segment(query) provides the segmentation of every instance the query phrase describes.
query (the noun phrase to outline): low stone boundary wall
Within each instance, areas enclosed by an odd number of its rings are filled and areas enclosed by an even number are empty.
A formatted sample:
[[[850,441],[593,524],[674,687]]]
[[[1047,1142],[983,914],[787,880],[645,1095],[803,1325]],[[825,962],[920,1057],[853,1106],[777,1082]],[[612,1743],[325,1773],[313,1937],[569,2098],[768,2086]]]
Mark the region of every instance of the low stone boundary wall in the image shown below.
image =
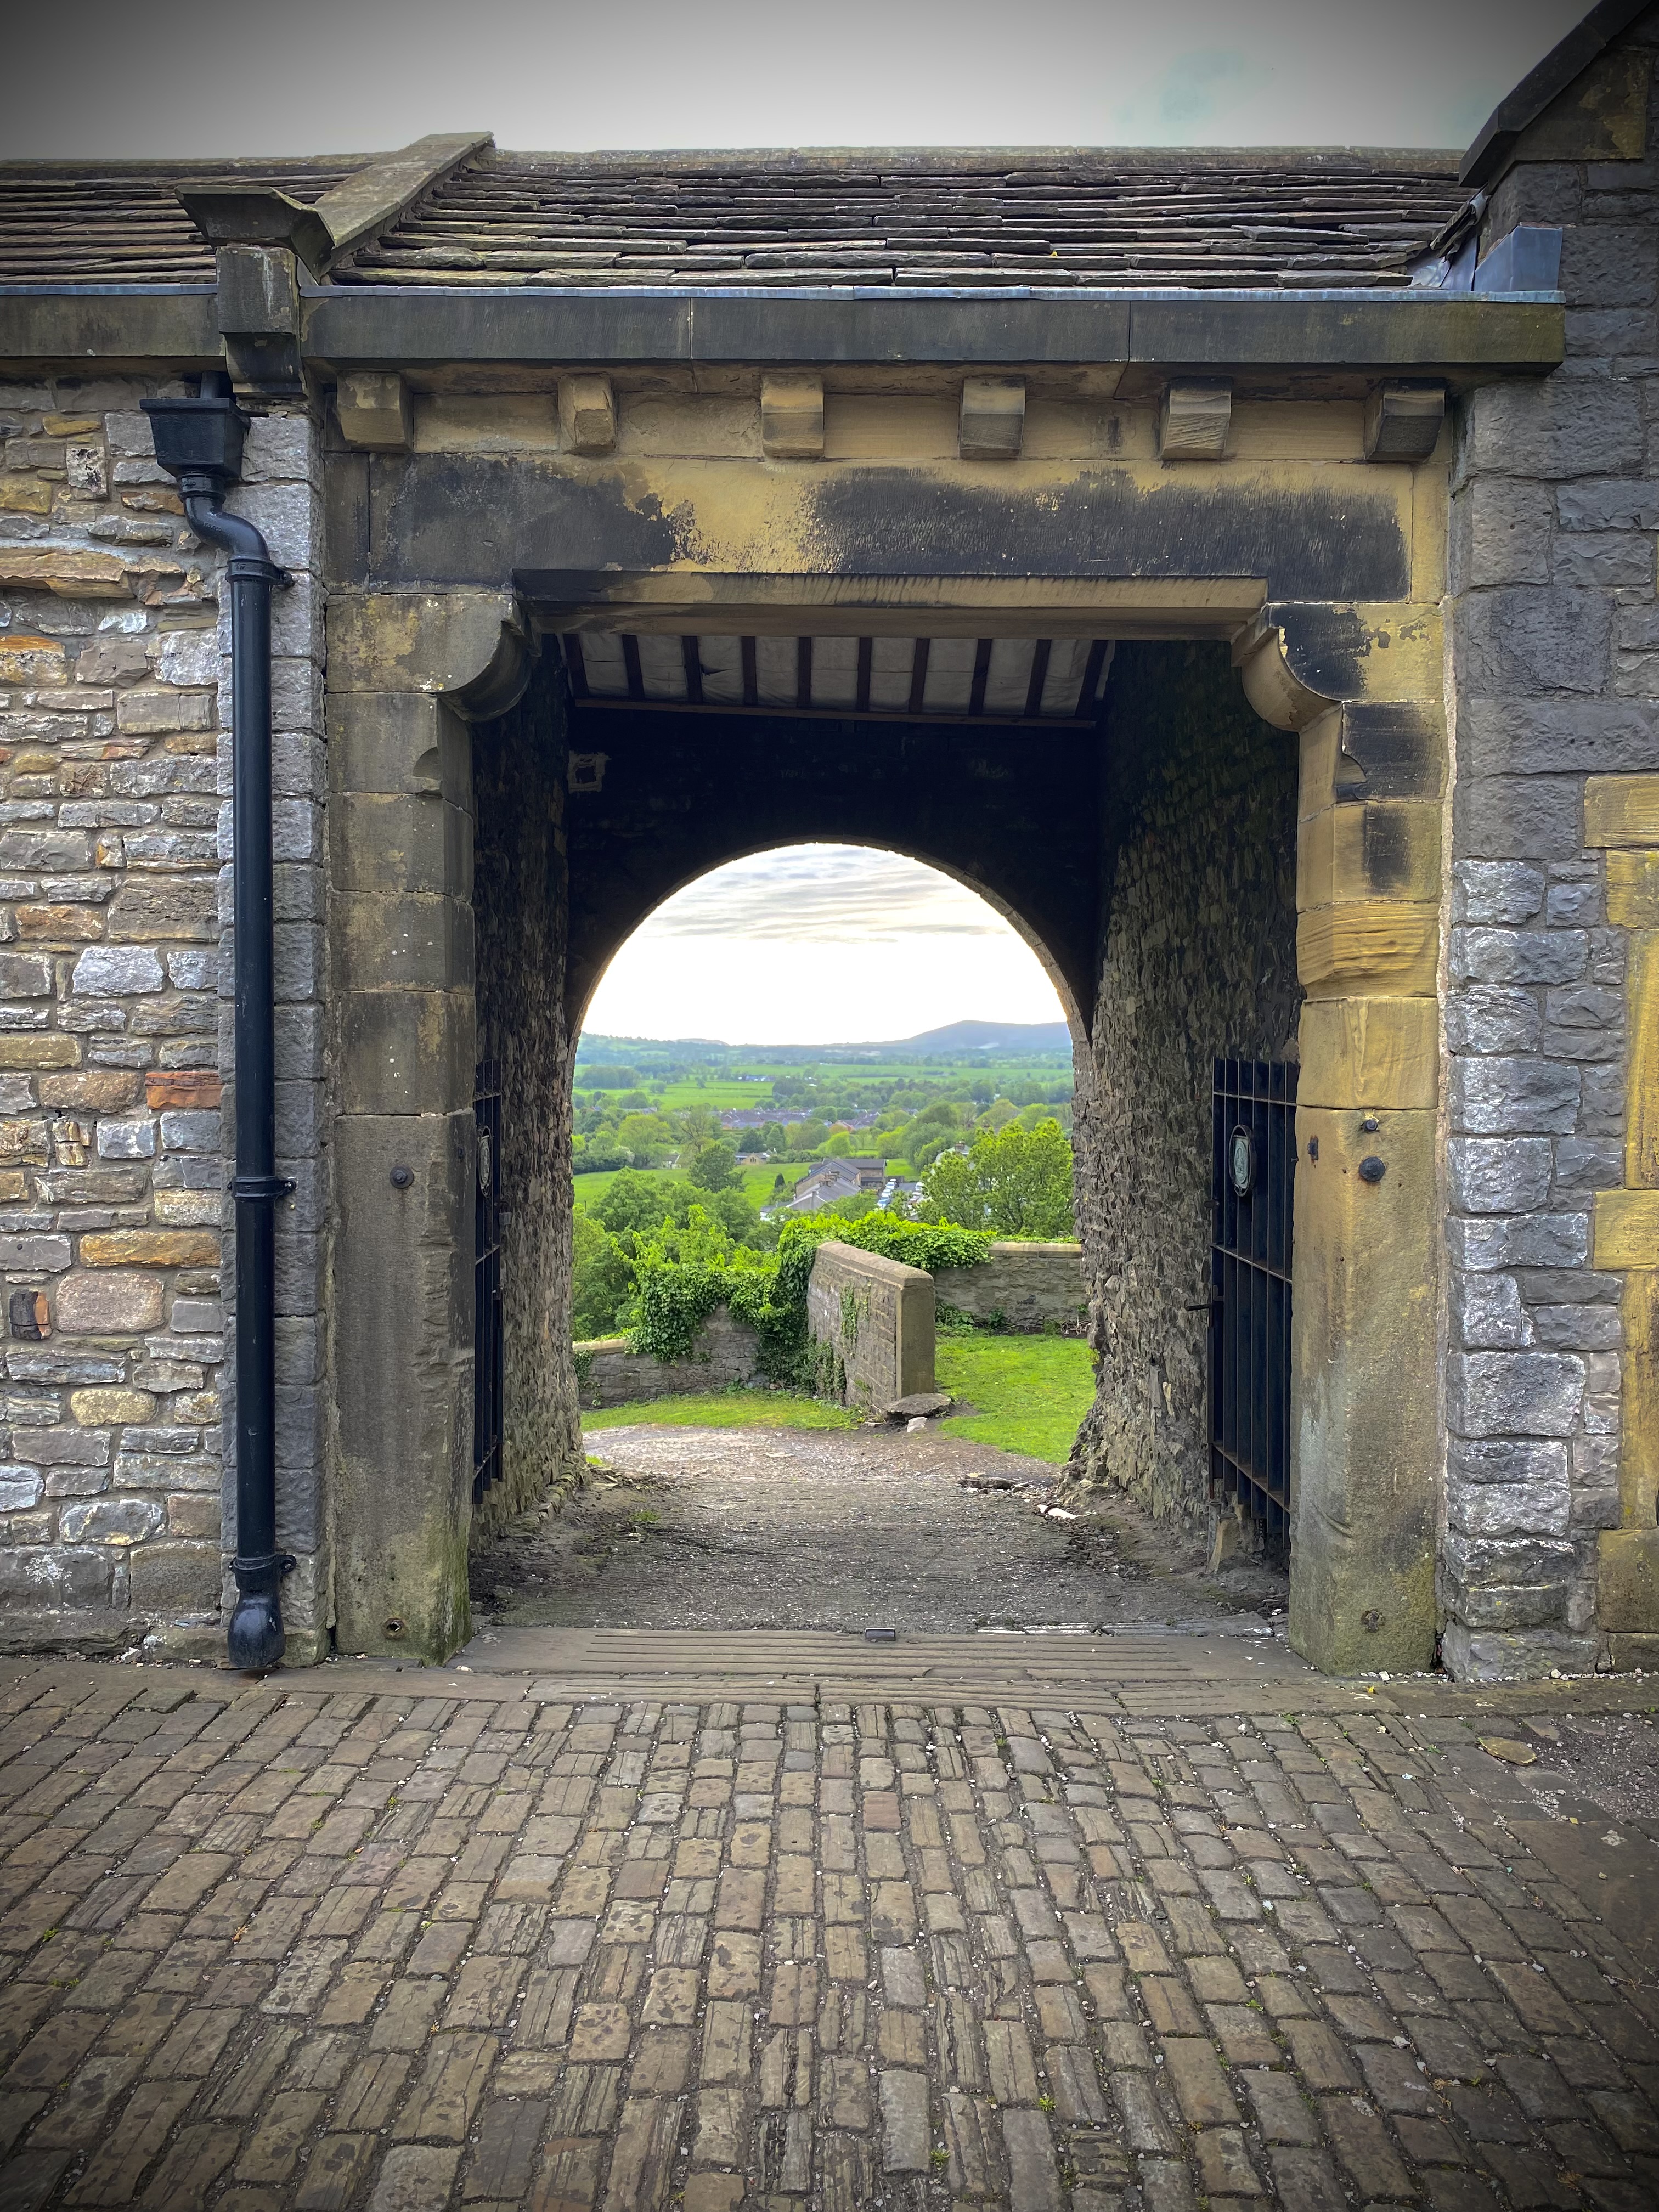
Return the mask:
[[[809,1335],[841,1376],[842,1402],[879,1410],[896,1399],[934,1389],[934,1287],[933,1276],[920,1270],[830,1239],[818,1246],[809,1283],[807,1305]]]
[[[592,1410],[677,1395],[716,1390],[755,1380],[759,1369],[759,1339],[755,1330],[720,1306],[703,1322],[692,1352],[682,1360],[666,1363],[630,1351],[623,1336],[578,1342],[574,1346],[580,1408]]]
[[[1079,1243],[1006,1241],[993,1243],[985,1261],[976,1267],[939,1270],[933,1276],[937,1300],[982,1322],[1000,1310],[1010,1329],[1035,1333],[1050,1322],[1074,1325],[1086,1310],[1087,1295],[1083,1279]]]

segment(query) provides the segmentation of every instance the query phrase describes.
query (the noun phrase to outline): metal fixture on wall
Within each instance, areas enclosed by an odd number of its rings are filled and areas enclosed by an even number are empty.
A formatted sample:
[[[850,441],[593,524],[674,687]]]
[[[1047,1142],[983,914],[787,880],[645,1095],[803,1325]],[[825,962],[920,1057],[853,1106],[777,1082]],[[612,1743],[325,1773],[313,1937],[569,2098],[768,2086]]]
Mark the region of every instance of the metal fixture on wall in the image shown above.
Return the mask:
[[[295,1186],[275,1174],[275,1086],[271,790],[270,591],[288,583],[257,527],[223,509],[226,493],[240,477],[247,417],[237,408],[223,372],[204,374],[199,398],[146,398],[158,464],[176,479],[191,530],[227,553],[231,605],[234,975],[236,1287],[237,1550],[232,1568],[240,1594],[227,1632],[232,1664],[257,1672],[279,1664],[285,1645],[280,1601],[280,1582],[295,1561],[276,1546],[274,1206]]]

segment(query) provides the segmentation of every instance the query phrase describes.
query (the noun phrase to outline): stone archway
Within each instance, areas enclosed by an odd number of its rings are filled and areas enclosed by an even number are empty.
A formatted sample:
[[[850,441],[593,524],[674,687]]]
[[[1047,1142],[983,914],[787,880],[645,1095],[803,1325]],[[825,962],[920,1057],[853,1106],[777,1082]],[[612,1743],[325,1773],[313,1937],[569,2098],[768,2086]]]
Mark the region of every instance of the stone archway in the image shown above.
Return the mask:
[[[509,937],[541,945],[544,989],[562,963],[582,1000],[623,921],[750,837],[877,834],[875,802],[840,757],[833,776],[763,778],[765,831],[714,828],[707,750],[613,723],[652,773],[593,781],[567,693],[533,662],[528,634],[568,619],[568,607],[488,595],[366,597],[343,615],[330,678],[339,695],[337,770],[368,786],[339,794],[337,881],[357,935],[337,934],[344,1121],[338,1157],[346,1262],[336,1316],[341,1438],[341,1636],[356,1648],[448,1650],[459,1638],[468,1500],[471,1089],[478,1018],[501,1024]],[[1425,1664],[1432,1649],[1432,1503],[1439,1417],[1436,1377],[1435,985],[1443,758],[1437,617],[1421,605],[1263,604],[1259,586],[1171,586],[1161,609],[1147,590],[1072,584],[1000,591],[1027,631],[1086,621],[1157,637],[1228,637],[1256,713],[1298,735],[1297,949],[1302,982],[1300,1144],[1314,1169],[1297,1200],[1294,1640],[1328,1667]],[[568,1228],[556,1161],[568,1134],[568,1006],[537,1047],[505,1049],[523,1068],[522,1122],[544,1133],[514,1212],[545,1290],[520,1318],[541,1383],[522,1403],[525,1454],[545,1464],[575,1448],[564,1320]],[[906,769],[884,793],[884,841],[950,867],[1024,915],[1063,975],[1096,982],[1099,916],[1033,921],[1054,890],[1034,882],[1043,829],[991,808],[1000,857],[975,860],[969,827],[894,835],[893,807],[927,781]],[[649,853],[623,904],[587,899],[575,872],[586,836],[580,808],[610,789]],[[866,579],[769,579],[769,614],[793,602],[820,630],[882,597]],[[906,624],[987,623],[984,590],[915,576],[895,586]],[[602,618],[660,624],[674,577],[607,582]],[[1086,817],[1077,783],[1043,802],[1058,839]],[[347,1272],[411,1285],[402,1304],[351,1296]],[[699,579],[704,629],[708,597],[754,600],[757,579]],[[1387,1152],[1388,1180],[1361,1182],[1359,1158]],[[386,1200],[391,1168],[415,1160],[406,1194]],[[561,1057],[562,1107],[544,1072]],[[474,838],[489,862],[475,890]]]

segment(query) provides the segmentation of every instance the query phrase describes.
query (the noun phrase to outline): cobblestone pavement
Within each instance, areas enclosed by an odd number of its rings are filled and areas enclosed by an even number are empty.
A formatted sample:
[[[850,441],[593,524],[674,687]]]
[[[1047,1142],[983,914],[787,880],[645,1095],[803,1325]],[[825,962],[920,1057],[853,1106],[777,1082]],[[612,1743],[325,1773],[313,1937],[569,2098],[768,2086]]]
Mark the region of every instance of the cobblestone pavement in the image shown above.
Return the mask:
[[[1427,2204],[1452,2212],[1576,2204],[1646,2212],[1659,2202],[1654,1839],[1568,1796],[1554,1819],[1478,1741],[1560,1708],[1565,1691],[1486,1714],[1433,1685],[1228,1684],[1199,1652],[1162,1716],[1080,1681],[1066,1705],[703,1696],[700,1702],[562,1694],[553,1682],[349,1666],[254,1683],[208,1671],[45,1663],[1,1677],[0,2208],[223,2205],[244,2212],[428,2212],[428,2208],[780,2212],[1003,2206],[1022,2212]]]

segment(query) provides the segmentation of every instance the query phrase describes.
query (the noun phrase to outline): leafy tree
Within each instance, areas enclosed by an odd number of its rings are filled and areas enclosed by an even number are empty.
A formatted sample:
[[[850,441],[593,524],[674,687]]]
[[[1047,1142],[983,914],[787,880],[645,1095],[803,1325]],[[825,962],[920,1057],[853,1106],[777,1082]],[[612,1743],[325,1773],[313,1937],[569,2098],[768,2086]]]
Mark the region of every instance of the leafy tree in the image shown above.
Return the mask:
[[[784,1127],[777,1122],[773,1121],[766,1123],[759,1133],[760,1140],[759,1150],[767,1152],[781,1152],[787,1149],[787,1138]]]
[[[928,1167],[960,1134],[960,1123],[956,1108],[948,1100],[938,1099],[922,1109],[903,1128],[897,1140],[904,1158],[916,1171]]]
[[[815,1152],[823,1145],[829,1133],[823,1122],[810,1119],[794,1126],[790,1133],[790,1149],[803,1152]]]
[[[572,1335],[578,1341],[614,1332],[629,1290],[630,1273],[628,1261],[607,1231],[592,1215],[580,1208],[574,1216]]]
[[[691,1181],[702,1191],[720,1192],[737,1186],[739,1181],[736,1152],[731,1144],[714,1138],[706,1138],[696,1146],[687,1168]]]
[[[593,1217],[615,1237],[631,1231],[653,1231],[678,1212],[683,1213],[703,1195],[692,1184],[679,1178],[650,1175],[635,1169],[621,1171],[592,1209]]]
[[[1072,1107],[1068,1100],[1059,1104],[1046,1102],[1030,1104],[1023,1109],[1018,1117],[1018,1126],[1028,1130],[1035,1130],[1046,1120],[1055,1120],[1067,1137],[1071,1134]]]
[[[980,1125],[995,1130],[1000,1129],[1016,1118],[1018,1110],[1012,1102],[1006,1097],[998,1097],[993,1101],[980,1117]]]
[[[956,1223],[1005,1237],[1033,1239],[1070,1238],[1074,1233],[1072,1148],[1056,1121],[1048,1119],[1030,1131],[1012,1123],[1000,1131],[981,1131],[965,1152],[940,1155],[925,1175],[917,1212],[923,1221]]]
[[[575,1173],[629,1170],[633,1164],[633,1155],[607,1137],[600,1136],[587,1140],[578,1147],[574,1162],[574,1170]]]
[[[845,1158],[850,1156],[854,1150],[852,1138],[846,1130],[838,1130],[832,1133],[823,1148],[826,1158]]]
[[[738,1157],[751,1156],[763,1152],[767,1149],[764,1127],[751,1127],[738,1132],[736,1147]]]
[[[658,1115],[635,1111],[625,1115],[617,1128],[617,1142],[631,1153],[636,1164],[646,1165],[662,1158],[674,1144],[673,1132]]]
[[[698,1105],[680,1109],[676,1116],[677,1125],[685,1143],[694,1146],[720,1138],[721,1127],[718,1114],[709,1107]]]
[[[753,1247],[763,1242],[763,1228],[758,1212],[738,1183],[726,1188],[706,1194],[706,1209],[719,1220],[735,1242]]]

